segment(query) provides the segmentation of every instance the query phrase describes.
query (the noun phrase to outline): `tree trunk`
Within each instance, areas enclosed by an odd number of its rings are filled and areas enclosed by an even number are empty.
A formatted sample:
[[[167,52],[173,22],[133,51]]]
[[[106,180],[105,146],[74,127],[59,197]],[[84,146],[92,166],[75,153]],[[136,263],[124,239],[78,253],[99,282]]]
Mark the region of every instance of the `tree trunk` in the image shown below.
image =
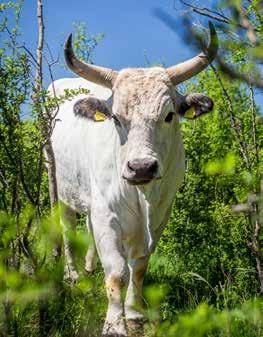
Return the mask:
[[[43,145],[45,149],[45,153],[48,164],[49,189],[51,209],[53,209],[58,200],[55,159],[50,138],[52,130],[52,115],[45,111],[42,104],[45,99],[43,95],[43,57],[44,35],[44,30],[43,7],[42,0],[37,0],[38,35],[37,58],[36,56],[37,64],[35,78],[34,92],[32,96],[33,101],[36,107],[40,124],[42,136],[42,144],[40,150],[39,175],[39,187],[40,187],[43,165],[42,163]],[[39,335],[42,337],[48,336],[49,317],[48,312],[48,303],[46,299],[39,298],[38,306],[39,312]]]

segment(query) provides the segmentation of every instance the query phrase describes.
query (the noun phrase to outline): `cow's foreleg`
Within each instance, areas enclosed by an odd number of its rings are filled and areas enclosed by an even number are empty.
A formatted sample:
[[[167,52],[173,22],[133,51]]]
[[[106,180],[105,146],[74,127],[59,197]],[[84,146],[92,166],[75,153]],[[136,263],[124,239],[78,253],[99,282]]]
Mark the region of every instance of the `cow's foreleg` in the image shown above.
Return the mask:
[[[126,288],[128,270],[124,255],[121,239],[121,234],[119,226],[109,222],[109,220],[104,219],[104,223],[100,221],[97,222],[92,219],[94,237],[98,253],[105,272],[105,277],[106,289],[108,300],[108,308],[106,318],[103,329],[103,336],[127,336],[124,315],[123,292]]]
[[[147,256],[138,259],[134,259],[129,261],[130,276],[129,284],[126,296],[125,305],[125,314],[128,326],[132,328],[136,325],[136,321],[138,322],[143,319],[142,308],[143,303],[142,290],[143,281],[146,271],[148,263],[149,257]]]
[[[69,234],[71,235],[75,232],[76,228],[76,213],[69,207],[61,203],[60,204],[60,216],[63,234],[64,256],[65,261],[64,262],[64,279],[66,280],[75,283],[78,278],[79,277],[77,271],[75,270],[73,254],[72,253],[72,249],[69,238]]]
[[[97,258],[97,253],[96,248],[93,237],[91,222],[89,218],[89,216],[87,216],[86,219],[86,223],[87,229],[90,235],[90,243],[85,258],[85,270],[87,273],[91,273],[95,270],[97,262],[98,256]]]

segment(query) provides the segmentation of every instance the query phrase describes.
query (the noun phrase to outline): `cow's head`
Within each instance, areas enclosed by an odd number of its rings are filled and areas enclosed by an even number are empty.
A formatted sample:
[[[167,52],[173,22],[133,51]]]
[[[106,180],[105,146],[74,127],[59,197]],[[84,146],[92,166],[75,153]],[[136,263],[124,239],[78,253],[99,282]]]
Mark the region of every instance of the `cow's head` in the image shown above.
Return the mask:
[[[207,67],[210,62],[215,58],[218,46],[217,35],[214,27],[210,22],[210,41],[206,50],[190,60],[168,68],[159,67],[135,69],[125,69],[119,72],[109,69],[84,63],[75,56],[72,47],[72,38],[70,34],[65,46],[65,59],[70,69],[80,76],[88,80],[111,89],[113,93],[113,105],[110,114],[114,121],[121,139],[122,177],[133,185],[145,184],[153,180],[162,178],[168,164],[169,158],[174,150],[176,135],[179,131],[179,115],[194,118],[204,113],[212,110],[213,103],[206,95],[196,94],[185,96],[179,95],[175,88],[178,84],[194,76]]]

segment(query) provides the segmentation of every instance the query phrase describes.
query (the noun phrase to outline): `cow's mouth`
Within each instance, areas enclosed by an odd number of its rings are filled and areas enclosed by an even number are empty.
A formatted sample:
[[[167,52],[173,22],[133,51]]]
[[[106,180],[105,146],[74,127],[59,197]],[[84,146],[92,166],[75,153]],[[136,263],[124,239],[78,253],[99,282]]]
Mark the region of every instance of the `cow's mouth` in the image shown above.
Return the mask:
[[[162,179],[162,176],[153,177],[136,179],[137,178],[128,178],[124,176],[121,177],[130,185],[137,186],[142,185],[146,185],[153,181],[156,181]]]
[[[125,179],[128,183],[129,184],[134,186],[141,185],[145,185],[150,183],[153,179],[142,179],[138,180],[132,179]]]

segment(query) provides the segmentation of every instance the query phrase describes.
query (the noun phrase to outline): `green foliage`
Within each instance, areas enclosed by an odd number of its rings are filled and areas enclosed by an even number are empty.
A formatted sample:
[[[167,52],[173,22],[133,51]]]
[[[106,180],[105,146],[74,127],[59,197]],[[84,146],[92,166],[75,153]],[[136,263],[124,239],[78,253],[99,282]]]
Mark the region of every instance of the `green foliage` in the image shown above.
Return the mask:
[[[230,206],[245,202],[250,191],[257,190],[259,165],[262,165],[262,152],[257,161],[253,143],[252,112],[252,103],[248,90],[237,83],[230,83],[223,78],[224,85],[230,97],[234,116],[239,122],[237,130],[233,130],[230,118],[229,103],[224,96],[220,85],[213,70],[209,70],[199,75],[199,82],[194,84],[190,83],[187,88],[187,92],[204,92],[214,100],[215,107],[212,113],[193,122],[182,121],[182,127],[187,160],[187,170],[184,184],[176,197],[170,221],[164,232],[156,252],[151,261],[148,283],[156,280],[169,285],[169,290],[163,308],[163,315],[171,318],[174,312],[183,308],[193,308],[199,303],[203,301],[214,305],[218,308],[232,308],[258,293],[259,286],[254,257],[248,245],[254,233],[248,218],[242,215],[234,215]],[[260,115],[256,111],[258,148],[262,148],[262,137],[263,127],[260,121]],[[248,168],[240,149],[240,144],[236,132],[242,138],[248,159]]]
[[[208,175],[223,174],[229,174],[234,172],[235,164],[235,155],[231,153],[229,153],[222,159],[218,159],[210,161],[209,161],[205,167],[205,171]]]
[[[37,91],[32,74],[33,69],[31,56],[23,49],[17,49],[18,29],[8,29],[8,21],[3,17],[0,34],[7,29],[10,33],[9,38],[4,42],[0,52],[0,215],[0,336],[48,336],[52,333],[57,336],[73,336],[81,333],[92,337],[101,327],[105,299],[101,273],[88,279],[83,275],[76,287],[72,287],[64,283],[63,277],[64,272],[63,259],[58,260],[53,254],[62,234],[58,217],[58,210],[54,209],[51,217],[48,192],[48,182],[43,151],[46,142],[56,123],[56,114],[58,105],[73,98],[80,93],[88,93],[86,89],[66,90],[61,96],[53,96],[45,90]],[[72,245],[76,247],[75,252],[83,273],[84,256],[90,240],[82,229],[77,235],[70,237]],[[14,8],[18,20],[20,7],[15,3],[7,3],[0,7],[2,11]],[[38,98],[36,104],[30,100],[32,94]]]
[[[167,321],[160,325],[154,335],[160,337],[162,336],[181,337],[205,337],[210,336],[217,337],[226,337],[228,336],[237,337],[241,336],[258,337],[262,336],[262,320],[263,316],[262,311],[262,302],[260,301],[245,302],[242,307],[231,310],[218,311],[214,308],[203,303],[197,306],[195,310],[190,313],[180,315],[174,324],[169,324]]]
[[[97,46],[104,38],[104,34],[101,33],[96,35],[91,35],[87,33],[87,31],[86,24],[82,22],[74,22],[73,26],[75,30],[74,43],[74,48],[76,49],[76,53],[79,58],[83,61],[90,63],[92,63],[92,58],[94,51],[94,50]]]

